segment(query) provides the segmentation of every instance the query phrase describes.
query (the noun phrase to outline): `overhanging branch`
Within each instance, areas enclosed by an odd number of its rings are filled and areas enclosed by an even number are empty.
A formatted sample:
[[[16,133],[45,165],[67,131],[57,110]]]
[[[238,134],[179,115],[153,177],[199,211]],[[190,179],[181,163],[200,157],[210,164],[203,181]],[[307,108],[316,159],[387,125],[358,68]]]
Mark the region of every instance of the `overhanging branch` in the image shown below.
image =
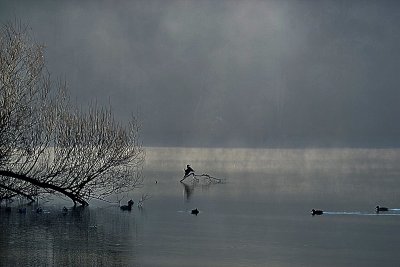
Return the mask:
[[[64,195],[71,199],[74,203],[78,202],[82,205],[86,206],[89,204],[84,200],[82,199],[77,195],[71,192],[67,192],[67,188],[62,188],[53,184],[49,183],[42,182],[40,181],[27,176],[16,173],[10,171],[0,170],[0,175],[8,177],[10,177],[23,181],[28,182],[35,186],[37,186],[41,188],[48,189],[55,191]]]

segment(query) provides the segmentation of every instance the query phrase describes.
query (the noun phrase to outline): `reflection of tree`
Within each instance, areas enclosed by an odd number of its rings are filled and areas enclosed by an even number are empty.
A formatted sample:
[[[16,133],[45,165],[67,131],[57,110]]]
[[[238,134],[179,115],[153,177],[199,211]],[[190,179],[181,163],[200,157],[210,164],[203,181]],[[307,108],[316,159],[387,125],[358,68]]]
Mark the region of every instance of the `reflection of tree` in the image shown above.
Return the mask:
[[[77,207],[69,209],[67,214],[63,214],[61,210],[49,210],[44,206],[45,213],[39,214],[30,210],[23,216],[16,213],[5,213],[1,210],[0,231],[0,245],[1,249],[0,260],[2,266],[119,266],[135,266],[135,231],[132,231],[134,224],[132,217],[113,208],[95,209]]]

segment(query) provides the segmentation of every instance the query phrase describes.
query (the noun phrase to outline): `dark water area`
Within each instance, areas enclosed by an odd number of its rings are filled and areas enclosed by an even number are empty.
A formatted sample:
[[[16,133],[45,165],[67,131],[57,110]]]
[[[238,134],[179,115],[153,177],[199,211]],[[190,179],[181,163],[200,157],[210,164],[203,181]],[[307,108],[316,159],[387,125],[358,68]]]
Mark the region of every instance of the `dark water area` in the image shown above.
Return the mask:
[[[179,148],[148,148],[144,173],[146,181],[143,187],[125,196],[124,201],[134,198],[135,204],[131,212],[121,211],[118,205],[94,201],[88,208],[73,210],[70,203],[48,202],[41,204],[45,212],[37,214],[34,207],[28,207],[26,215],[17,213],[18,203],[13,203],[13,212],[7,213],[3,206],[0,212],[0,266],[342,266],[398,266],[400,262],[399,248],[400,198],[398,191],[400,170],[400,150],[394,149],[188,149]],[[220,184],[209,183],[203,177],[196,183],[189,177],[183,185],[180,181],[186,164],[191,164],[198,174],[205,173],[225,180]],[[152,197],[145,202],[142,209],[137,208],[136,203],[144,192]],[[375,213],[375,205],[387,206],[391,209],[387,212]],[[310,212],[312,208],[325,210],[322,216],[311,216]],[[189,212],[196,207],[201,212],[196,216]],[[65,204],[70,209],[66,215],[61,212]]]

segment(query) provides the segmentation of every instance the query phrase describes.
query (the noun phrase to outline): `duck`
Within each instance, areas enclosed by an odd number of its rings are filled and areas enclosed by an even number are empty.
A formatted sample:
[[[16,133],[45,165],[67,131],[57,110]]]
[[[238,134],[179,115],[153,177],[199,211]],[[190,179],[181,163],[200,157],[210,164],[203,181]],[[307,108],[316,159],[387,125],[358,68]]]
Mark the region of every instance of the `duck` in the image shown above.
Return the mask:
[[[196,207],[196,209],[191,210],[191,214],[193,214],[197,216],[198,213],[199,215],[199,211]]]
[[[390,210],[386,207],[382,207],[378,205],[377,207],[376,205],[376,212],[379,213],[381,211],[386,211]]]
[[[322,215],[323,213],[323,211],[322,210],[318,210],[312,209],[311,213],[313,216],[316,215]]]
[[[67,214],[68,212],[68,208],[64,206],[62,210],[62,212],[63,214]]]
[[[43,211],[42,207],[39,207],[36,209],[36,213],[42,213]]]
[[[126,210],[130,211],[131,210],[134,203],[135,202],[131,199],[132,200],[128,201],[128,205],[124,205],[119,208],[122,210]]]

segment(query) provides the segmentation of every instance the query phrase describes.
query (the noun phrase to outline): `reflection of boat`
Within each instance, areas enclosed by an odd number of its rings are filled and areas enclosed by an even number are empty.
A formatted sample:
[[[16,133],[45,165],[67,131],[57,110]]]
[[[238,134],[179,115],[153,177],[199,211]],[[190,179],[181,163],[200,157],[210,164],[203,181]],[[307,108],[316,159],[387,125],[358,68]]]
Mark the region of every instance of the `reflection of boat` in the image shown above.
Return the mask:
[[[190,185],[183,182],[180,183],[183,185],[184,189],[184,193],[186,200],[189,200],[191,196],[193,193],[195,185],[194,183]]]

